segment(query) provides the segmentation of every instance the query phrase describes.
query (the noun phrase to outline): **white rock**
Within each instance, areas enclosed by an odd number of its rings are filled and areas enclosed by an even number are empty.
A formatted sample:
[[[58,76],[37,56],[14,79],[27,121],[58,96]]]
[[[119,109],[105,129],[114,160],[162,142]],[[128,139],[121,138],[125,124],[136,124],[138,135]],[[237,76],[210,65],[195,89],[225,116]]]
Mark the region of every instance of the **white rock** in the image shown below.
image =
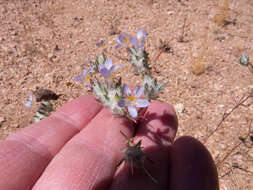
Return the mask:
[[[0,116],[0,126],[5,120],[5,118]]]
[[[218,108],[224,108],[225,106],[226,105],[220,104],[219,103]]]
[[[184,109],[184,104],[183,103],[179,103],[174,106],[175,110],[179,113],[183,113],[185,108]]]

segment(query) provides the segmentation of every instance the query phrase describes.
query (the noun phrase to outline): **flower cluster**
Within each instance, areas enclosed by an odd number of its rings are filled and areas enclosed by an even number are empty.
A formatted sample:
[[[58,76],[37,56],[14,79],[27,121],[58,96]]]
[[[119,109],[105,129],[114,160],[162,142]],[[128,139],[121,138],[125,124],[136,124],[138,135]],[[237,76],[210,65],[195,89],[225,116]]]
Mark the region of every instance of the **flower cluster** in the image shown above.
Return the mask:
[[[159,93],[162,89],[164,85],[163,83],[159,83],[156,79],[151,76],[150,68],[148,64],[149,62],[148,55],[144,47],[145,41],[147,36],[147,32],[139,29],[136,37],[130,37],[125,33],[120,35],[116,38],[117,44],[115,48],[116,50],[120,48],[126,48],[129,54],[129,61],[132,65],[134,69],[134,73],[137,75],[142,74],[143,82],[142,86],[138,86],[132,91],[126,84],[122,84],[121,78],[115,78],[115,72],[123,65],[114,65],[111,59],[106,57],[104,53],[96,58],[95,60],[89,62],[87,69],[81,72],[82,73],[73,79],[82,83],[89,84],[91,90],[96,97],[103,105],[107,107],[111,110],[113,114],[126,115],[131,117],[135,119],[138,118],[138,109],[147,107],[150,105],[150,101],[157,98]],[[105,46],[105,41],[100,41],[96,45],[100,48]]]
[[[147,35],[147,32],[139,29],[136,37],[130,37],[125,33],[118,36],[116,40],[118,44],[116,45],[115,49],[124,48],[127,50],[129,57],[122,60],[127,60],[133,67],[134,74],[141,75],[142,81],[143,79],[142,85],[134,88],[130,87],[123,83],[121,77],[117,76],[116,72],[120,70],[124,65],[113,64],[112,60],[106,56],[107,52],[104,50],[105,44],[103,40],[97,43],[97,47],[102,49],[102,54],[94,59],[90,60],[83,65],[86,69],[81,71],[80,74],[73,78],[73,80],[79,82],[88,88],[102,104],[110,109],[112,113],[117,115],[126,116],[137,122],[141,117],[140,113],[144,113],[152,100],[156,99],[161,91],[164,87],[163,83],[157,81],[157,79],[152,76],[151,67],[150,69],[148,54],[145,49],[145,43]],[[124,151],[124,158],[117,164],[116,168],[124,161],[130,166],[133,172],[134,168],[142,169],[156,185],[159,182],[152,176],[144,166],[145,159],[146,160],[152,161],[145,153],[142,149],[141,144],[141,139],[137,144],[133,143],[133,138],[127,139],[128,145]],[[48,90],[42,90],[43,93],[39,96],[35,94],[36,98],[34,98],[30,93],[28,101],[23,102],[25,106],[31,109],[38,108],[38,109],[33,118],[34,122],[40,121],[42,119],[49,116],[53,109],[53,105],[48,101],[52,99],[54,100],[58,98],[58,95],[54,94]],[[121,133],[125,138],[126,136],[122,131]],[[115,58],[122,58],[116,55]]]
[[[81,71],[80,74],[72,79],[83,84],[84,85],[89,87],[89,89],[104,106],[109,108],[113,114],[124,115],[136,119],[138,118],[138,110],[149,106],[152,99],[156,99],[159,93],[163,88],[164,84],[157,82],[157,80],[151,76],[151,72],[150,68],[148,55],[145,49],[145,43],[147,35],[146,31],[139,29],[137,33],[136,37],[132,37],[125,33],[121,34],[116,38],[117,44],[115,49],[124,48],[127,50],[129,57],[128,59],[133,67],[134,74],[142,76],[143,82],[141,86],[138,86],[133,90],[121,81],[121,77],[115,77],[118,70],[124,66],[122,65],[113,64],[112,60],[106,56],[106,51],[104,51],[105,41],[102,40],[96,44],[97,47],[103,49],[101,55],[92,60],[90,60],[84,64],[85,70]],[[30,94],[29,100],[25,102],[25,106],[31,108],[38,107],[32,96]]]

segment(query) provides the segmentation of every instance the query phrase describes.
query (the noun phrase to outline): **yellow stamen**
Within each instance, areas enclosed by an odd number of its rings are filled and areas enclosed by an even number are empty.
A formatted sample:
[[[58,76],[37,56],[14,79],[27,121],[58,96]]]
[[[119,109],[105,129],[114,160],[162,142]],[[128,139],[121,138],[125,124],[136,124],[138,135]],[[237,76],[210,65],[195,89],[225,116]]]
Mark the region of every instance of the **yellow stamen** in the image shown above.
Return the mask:
[[[136,97],[134,96],[128,96],[127,99],[127,101],[135,101]]]
[[[127,39],[124,39],[123,42],[125,44],[127,44]]]
[[[37,105],[36,101],[33,101],[32,106],[34,108],[38,107],[37,106]]]
[[[90,81],[91,76],[88,74],[87,73],[86,78],[84,82]]]

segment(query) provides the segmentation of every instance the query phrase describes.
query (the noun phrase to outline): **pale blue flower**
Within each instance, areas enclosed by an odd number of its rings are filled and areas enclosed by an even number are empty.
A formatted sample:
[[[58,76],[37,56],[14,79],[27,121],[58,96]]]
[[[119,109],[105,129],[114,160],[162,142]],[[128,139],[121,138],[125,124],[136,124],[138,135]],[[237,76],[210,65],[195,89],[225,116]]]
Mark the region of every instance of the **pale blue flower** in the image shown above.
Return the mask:
[[[114,78],[114,74],[115,70],[116,70],[122,66],[120,65],[115,65],[117,66],[112,65],[112,60],[107,58],[104,64],[99,64],[98,66],[98,70],[101,74],[106,80],[112,80]]]
[[[30,109],[38,107],[38,106],[34,97],[32,94],[29,94],[28,101],[25,101],[24,104],[26,107]]]
[[[91,71],[90,73],[91,69],[90,68],[86,70],[85,70],[79,74],[79,75],[74,78],[73,79],[73,80],[78,81],[84,83],[89,82],[91,78]]]
[[[104,40],[99,41],[101,42],[96,43],[96,46],[99,48],[103,49],[105,45],[105,44]]]
[[[116,45],[115,49],[118,49],[122,47],[122,46],[127,47],[128,46],[127,43],[128,45],[128,40],[126,36],[126,34],[119,34],[121,35],[117,36],[116,41],[117,39],[118,45]]]
[[[124,85],[123,88],[124,96],[127,98],[119,100],[118,105],[121,107],[127,107],[127,109],[131,117],[136,118],[137,118],[138,114],[136,107],[138,108],[142,108],[147,107],[151,104],[150,103],[147,99],[142,99],[140,98],[143,93],[144,89],[143,87],[139,86],[135,88],[133,92],[130,89],[127,85]]]
[[[133,44],[136,49],[143,48],[144,46],[145,41],[147,34],[147,32],[142,30],[143,29],[139,29],[137,33],[137,37],[136,38],[132,37],[130,38],[130,42]]]

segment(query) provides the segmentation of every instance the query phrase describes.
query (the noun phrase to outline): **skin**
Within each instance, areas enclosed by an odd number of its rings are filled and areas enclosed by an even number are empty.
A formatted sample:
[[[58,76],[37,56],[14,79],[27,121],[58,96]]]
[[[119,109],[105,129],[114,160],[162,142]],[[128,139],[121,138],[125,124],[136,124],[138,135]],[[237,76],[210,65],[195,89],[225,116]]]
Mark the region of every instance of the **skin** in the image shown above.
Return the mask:
[[[61,108],[49,117],[35,124],[29,126],[18,132],[11,135],[5,140],[0,143],[0,189],[17,190],[52,190],[91,190],[137,189],[141,188],[147,190],[153,189],[160,190],[166,189],[175,190],[201,190],[218,190],[217,171],[211,156],[205,147],[199,142],[191,137],[182,137],[173,142],[177,131],[177,118],[172,106],[165,103],[158,102],[154,102],[149,106],[147,114],[144,119],[140,124],[136,133],[135,142],[142,140],[142,149],[148,157],[154,161],[154,165],[146,160],[143,164],[148,171],[158,182],[156,185],[141,169],[135,170],[133,175],[127,165],[123,164],[117,169],[115,167],[123,156],[122,150],[126,148],[126,139],[120,134],[120,130],[129,137],[133,137],[134,129],[130,121],[125,118],[112,116],[109,110],[103,107],[90,95],[84,95],[66,104]]]

